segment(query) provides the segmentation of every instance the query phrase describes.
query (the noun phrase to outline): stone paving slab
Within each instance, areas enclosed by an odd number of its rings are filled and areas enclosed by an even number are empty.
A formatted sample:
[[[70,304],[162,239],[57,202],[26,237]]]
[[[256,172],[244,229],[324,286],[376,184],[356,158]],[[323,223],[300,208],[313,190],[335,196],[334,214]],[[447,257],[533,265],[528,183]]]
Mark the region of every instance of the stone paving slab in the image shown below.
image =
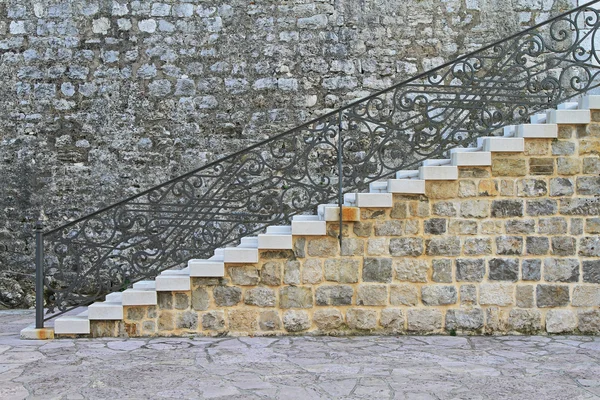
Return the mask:
[[[271,399],[525,399],[600,399],[600,338],[581,336],[511,336],[499,337],[401,336],[324,337],[230,338],[163,338],[122,340],[114,338],[42,341],[24,341],[19,339],[19,331],[34,320],[33,311],[0,311],[0,399]]]

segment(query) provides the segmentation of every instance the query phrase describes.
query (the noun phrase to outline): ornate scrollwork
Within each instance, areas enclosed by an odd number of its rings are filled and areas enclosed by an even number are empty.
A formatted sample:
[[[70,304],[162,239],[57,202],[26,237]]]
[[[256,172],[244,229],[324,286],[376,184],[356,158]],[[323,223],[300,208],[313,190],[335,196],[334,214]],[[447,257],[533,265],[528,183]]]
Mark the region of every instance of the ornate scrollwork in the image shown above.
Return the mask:
[[[363,190],[370,182],[391,176],[398,170],[413,168],[424,159],[444,157],[451,148],[472,145],[478,137],[486,136],[507,125],[522,123],[532,114],[598,86],[600,60],[595,46],[600,17],[597,10],[583,6],[540,25],[463,57],[242,151],[231,155],[124,201],[45,234],[45,284],[51,293],[49,309],[65,310],[73,305],[87,304],[106,293],[119,290],[131,282],[156,276],[160,271],[184,264],[188,259],[210,257],[214,249],[235,243],[242,237],[259,231],[268,225],[288,222],[293,215],[313,210],[317,204],[338,201],[340,178],[344,192]],[[339,157],[342,162],[342,172],[338,168]]]

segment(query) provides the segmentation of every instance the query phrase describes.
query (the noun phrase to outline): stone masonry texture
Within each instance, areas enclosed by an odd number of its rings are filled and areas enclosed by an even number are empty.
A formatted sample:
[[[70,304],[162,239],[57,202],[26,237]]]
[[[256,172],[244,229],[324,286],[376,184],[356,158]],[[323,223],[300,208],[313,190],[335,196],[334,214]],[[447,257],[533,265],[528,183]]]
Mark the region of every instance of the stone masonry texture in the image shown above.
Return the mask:
[[[227,266],[225,278],[211,280],[192,278],[193,291],[161,294],[158,307],[125,307],[125,320],[109,323],[92,321],[92,336],[171,336],[192,335],[223,336],[312,334],[316,335],[391,334],[600,334],[600,262],[598,258],[598,216],[600,185],[570,194],[518,196],[516,189],[525,180],[539,186],[558,177],[575,180],[600,174],[600,149],[600,139],[600,111],[593,111],[593,122],[586,126],[560,126],[561,139],[525,139],[525,153],[492,154],[492,167],[460,167],[458,185],[467,182],[469,186],[506,187],[506,192],[477,191],[466,197],[438,200],[418,195],[394,195],[394,207],[375,209],[362,213],[361,221],[348,222],[343,241],[375,239],[391,252],[372,257],[367,246],[349,256],[338,246],[326,252],[310,252],[309,248],[325,248],[333,239],[328,236],[294,237],[295,252],[262,253],[257,264],[244,267],[253,279],[241,279],[239,268]],[[552,149],[558,146],[574,148],[569,163],[576,166],[561,173],[554,167],[544,176],[528,168],[515,175],[511,170],[494,173],[494,163],[515,160],[527,167],[532,159],[543,157],[548,165],[556,165],[563,155],[552,155]],[[402,234],[365,231],[364,227],[371,223],[381,225],[386,220],[417,227]],[[458,220],[473,226],[462,233],[429,229],[445,218],[447,227]],[[275,265],[294,265],[300,278],[284,280]],[[465,207],[472,211],[473,203],[490,214],[486,217],[460,216]],[[427,191],[434,194],[443,181],[427,181]],[[399,209],[417,210],[419,214],[397,213]],[[582,165],[589,165],[584,175]]]
[[[0,3],[0,180],[0,307],[27,307],[32,305],[33,243],[32,224],[41,212],[49,229],[160,183],[362,97],[546,19],[575,5],[571,0],[516,1],[452,0],[416,0],[381,2],[345,1],[239,2],[182,0],[162,1],[89,0],[7,0]],[[573,182],[564,176],[548,183],[551,193],[569,196],[569,189],[591,194],[597,184],[597,177]],[[561,155],[555,162],[559,171],[595,169],[594,159],[573,166],[570,155]],[[428,231],[441,233],[444,215],[426,223]],[[535,174],[549,172],[548,159],[535,161]],[[493,212],[504,213],[515,210],[510,204],[491,207]],[[578,215],[585,206],[560,204]],[[552,243],[559,251],[568,251],[570,247]],[[491,190],[487,182],[480,183],[481,191]],[[303,320],[300,316],[289,317],[288,321]],[[572,145],[561,146],[562,153]]]

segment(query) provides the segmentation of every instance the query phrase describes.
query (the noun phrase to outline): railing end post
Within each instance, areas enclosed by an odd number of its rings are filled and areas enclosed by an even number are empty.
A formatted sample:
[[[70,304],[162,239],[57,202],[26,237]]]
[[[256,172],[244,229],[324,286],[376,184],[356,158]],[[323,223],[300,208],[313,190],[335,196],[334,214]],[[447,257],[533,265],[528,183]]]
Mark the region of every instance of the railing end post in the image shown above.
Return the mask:
[[[38,219],[35,225],[36,248],[35,263],[36,267],[35,282],[36,308],[36,329],[44,329],[44,278],[43,251],[44,253],[43,244],[43,232],[44,226],[42,221]]]

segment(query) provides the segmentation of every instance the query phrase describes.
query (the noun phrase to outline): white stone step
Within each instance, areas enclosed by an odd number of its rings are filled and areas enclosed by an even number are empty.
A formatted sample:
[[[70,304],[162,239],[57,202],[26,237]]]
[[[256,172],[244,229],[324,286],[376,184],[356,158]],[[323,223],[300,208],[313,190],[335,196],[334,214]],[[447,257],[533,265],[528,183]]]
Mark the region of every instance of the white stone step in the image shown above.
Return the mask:
[[[319,215],[308,216],[302,215],[304,216],[294,216],[292,222],[292,235],[326,235],[326,221],[320,220]],[[303,218],[296,218],[301,217]],[[306,218],[311,217],[313,218]]]
[[[483,151],[483,147],[482,146],[480,147],[474,147],[460,148],[456,148],[450,149],[450,153],[452,154],[456,153],[473,152]]]
[[[402,179],[417,178],[419,174],[419,170],[401,170],[396,173],[396,179]]]
[[[324,207],[319,210],[319,216],[321,220],[335,222],[339,222],[340,214],[339,208],[337,204],[333,204],[335,205],[328,205]],[[346,208],[348,207],[347,205]]]
[[[350,206],[373,208],[387,208],[393,206],[393,197],[391,193],[350,193],[345,195],[344,194],[345,203]]]
[[[156,277],[156,291],[187,291],[191,290],[190,276],[188,271],[188,273],[184,275],[180,274],[174,275],[160,275]]]
[[[538,113],[540,114],[535,114],[530,117],[530,123],[535,124],[541,124],[546,123],[547,119],[547,117],[546,113]]]
[[[146,280],[144,281],[140,281],[133,284],[133,289],[146,290],[154,290],[156,285],[155,281],[152,281]],[[121,295],[121,300],[122,298],[122,293]]]
[[[326,215],[328,214],[327,210],[332,209],[338,210],[338,204],[319,204],[317,208],[317,213],[319,217],[320,220],[327,220]]]
[[[454,180],[458,179],[458,168],[455,166],[423,166],[419,168],[419,178],[422,180]]]
[[[214,250],[214,257],[220,257],[222,258],[224,254],[224,248],[218,248]]]
[[[86,309],[78,314],[77,315],[77,316],[82,317],[88,318],[88,312],[87,307]]]
[[[268,234],[291,234],[292,230],[291,225],[273,225],[275,226],[271,226],[267,227],[266,232]]]
[[[128,289],[123,292],[122,302],[123,306],[153,305],[157,305],[157,292],[154,290],[132,289]]]
[[[388,193],[387,181],[374,181],[376,182],[371,182],[369,185],[369,192],[372,193]]]
[[[258,249],[293,249],[292,239],[292,234],[273,234],[267,233],[269,234],[258,234]]]
[[[88,308],[88,320],[123,320],[123,305],[119,302],[98,302],[91,304]]]
[[[225,248],[224,259],[223,259],[225,263],[258,263],[258,248],[244,247],[237,247],[229,247]]]
[[[190,269],[190,277],[224,277],[224,262],[220,261],[210,260],[197,259],[193,259],[188,261],[188,266]]]
[[[600,95],[589,95],[587,96],[583,96],[579,101],[579,108],[582,109],[600,109]]]
[[[482,137],[477,139],[478,146],[482,146],[484,151],[489,152],[524,152],[524,139],[522,138],[489,137]]]
[[[239,247],[248,248],[254,248],[258,247],[258,237],[254,236],[252,237],[245,237],[241,238]]]
[[[450,165],[451,161],[451,159],[427,159],[422,162],[422,166],[435,166]]]
[[[425,194],[425,181],[416,179],[388,179],[388,191],[391,193],[417,194]]]
[[[66,316],[58,317],[55,321],[54,330],[55,334],[90,334],[90,323],[87,317],[77,315],[79,316]]]
[[[521,138],[558,138],[558,128],[557,124],[547,124],[525,124],[517,126],[516,135],[514,136]]]
[[[166,270],[161,272],[160,275],[185,275],[189,276],[189,268],[185,267],[187,268],[179,269],[172,269]]]
[[[511,137],[515,136],[516,129],[516,125],[508,125],[503,128],[503,136],[506,137]]]
[[[112,302],[121,303],[122,301],[122,292],[114,292],[106,295],[105,300],[107,302]]]
[[[482,152],[456,152],[451,154],[452,165],[457,166],[490,166],[492,163],[491,152]]]
[[[578,102],[565,102],[557,105],[557,109],[562,110],[574,110],[578,108]]]
[[[547,122],[555,124],[586,124],[590,123],[591,119],[590,110],[552,110],[547,113]]]

